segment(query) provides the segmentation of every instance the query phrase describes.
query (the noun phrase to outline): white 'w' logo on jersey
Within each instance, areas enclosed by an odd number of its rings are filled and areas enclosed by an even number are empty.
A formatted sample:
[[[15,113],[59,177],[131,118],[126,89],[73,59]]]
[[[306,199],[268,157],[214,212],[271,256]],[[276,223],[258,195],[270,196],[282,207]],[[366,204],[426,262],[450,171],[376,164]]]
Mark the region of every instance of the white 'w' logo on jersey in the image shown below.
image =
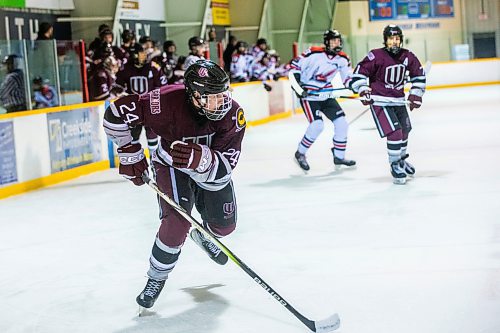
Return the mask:
[[[397,89],[401,86],[401,89],[404,79],[406,67],[402,64],[396,64],[398,65],[393,65],[385,68],[385,78],[386,88]]]
[[[129,79],[131,87],[130,88],[133,93],[138,94],[140,95],[148,92],[148,80],[146,77],[142,76],[133,76]]]

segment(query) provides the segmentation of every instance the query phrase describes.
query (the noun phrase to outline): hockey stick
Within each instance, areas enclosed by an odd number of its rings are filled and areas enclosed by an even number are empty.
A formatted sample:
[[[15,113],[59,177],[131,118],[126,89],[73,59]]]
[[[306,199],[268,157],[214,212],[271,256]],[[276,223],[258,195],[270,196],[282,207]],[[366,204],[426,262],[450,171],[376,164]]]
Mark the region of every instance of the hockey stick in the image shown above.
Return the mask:
[[[148,175],[144,174],[142,177],[143,181],[148,185],[163,199],[182,216],[195,228],[199,231],[207,238],[214,243],[238,266],[244,271],[258,284],[272,296],[276,300],[312,331],[323,333],[330,332],[337,329],[340,325],[340,320],[338,314],[334,314],[326,319],[319,321],[313,321],[308,319],[300,313],[291,305],[257,274],[250,268],[222,243],[209,231],[200,223],[196,220],[179,205],[167,195],[160,190],[155,182],[150,179]]]
[[[362,116],[369,110],[370,110],[370,107],[369,107],[364,110],[361,113],[348,123],[349,126]],[[433,64],[429,61],[427,61],[424,66],[424,70],[425,74],[428,74],[430,72],[432,65]],[[360,97],[354,96],[338,96],[338,98],[352,99],[359,100],[360,100]],[[405,100],[405,104],[409,104],[409,102]]]

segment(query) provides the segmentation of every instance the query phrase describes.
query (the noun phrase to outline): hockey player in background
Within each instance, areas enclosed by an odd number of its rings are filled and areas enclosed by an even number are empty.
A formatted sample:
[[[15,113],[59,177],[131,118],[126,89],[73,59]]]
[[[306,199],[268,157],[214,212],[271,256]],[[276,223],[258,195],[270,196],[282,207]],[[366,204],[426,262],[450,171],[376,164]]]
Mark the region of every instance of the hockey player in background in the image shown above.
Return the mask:
[[[235,51],[232,56],[231,61],[230,68],[230,72],[231,82],[245,82],[249,81],[250,73],[250,67],[253,59],[247,52],[248,44],[243,41],[238,41],[235,47]]]
[[[200,60],[189,67],[185,74],[185,85],[166,86],[144,95],[129,95],[112,102],[105,112],[104,121],[105,132],[117,144],[120,161],[119,173],[137,185],[144,184],[141,176],[149,169],[141,145],[132,142],[131,127],[139,125],[150,126],[161,138],[159,146],[153,157],[154,176],[160,190],[168,195],[189,213],[195,205],[202,218],[204,226],[217,237],[226,236],[235,230],[237,208],[231,175],[238,162],[246,124],[243,111],[239,105],[232,100],[227,73],[215,63],[207,60]],[[152,307],[160,293],[170,272],[174,269],[191,225],[164,200],[159,200],[161,224],[153,245],[147,284],[136,300],[139,305],[146,308]],[[192,229],[189,236],[216,262],[224,266],[228,258],[216,245],[206,238],[196,229]]]
[[[201,60],[205,59],[204,55],[207,48],[207,46],[205,42],[201,37],[195,36],[191,37],[188,41],[188,46],[190,50],[190,52],[185,61],[183,65],[183,69],[186,71],[189,66],[193,64],[199,60]]]
[[[147,54],[143,47],[137,43],[130,49],[130,61],[125,65],[123,70],[117,73],[116,84],[120,86],[125,87],[128,94],[135,94],[142,95],[167,84],[167,79],[159,65],[153,62],[147,62]],[[145,129],[150,155],[151,156],[153,151],[156,149],[158,142],[157,136],[150,128],[146,127]],[[133,132],[134,144],[139,142],[142,126],[137,126]]]
[[[173,40],[166,40],[163,45],[163,52],[159,58],[158,61],[164,73],[167,78],[169,84],[174,83],[179,77],[174,72],[178,62],[179,57],[176,53],[176,46]]]
[[[93,101],[106,100],[114,97],[123,92],[123,87],[115,84],[116,78],[116,74],[119,70],[119,62],[111,55],[105,58],[102,62],[97,65],[94,70],[90,73],[88,81],[90,100]]]
[[[332,84],[333,79],[339,72],[345,87],[349,84],[352,73],[352,69],[349,58],[342,50],[342,41],[341,34],[336,30],[326,30],[323,37],[325,47],[311,47],[300,56],[292,61],[289,77],[292,87],[299,98],[306,117],[309,123],[307,130],[299,144],[295,156],[296,161],[303,170],[308,171],[310,167],[306,159],[306,153],[323,130],[324,126],[322,114],[332,121],[334,126],[333,146],[331,150],[334,164],[337,168],[343,165],[350,167],[357,163],[353,160],[344,159],[347,142],[348,123],[345,118],[345,114],[339,104],[333,96],[334,90]]]
[[[371,111],[380,135],[387,138],[387,149],[391,173],[395,184],[405,184],[407,176],[414,176],[415,168],[407,160],[408,156],[407,149],[409,132],[412,128],[406,105],[404,90],[406,72],[411,85],[408,98],[410,111],[420,107],[422,103],[422,97],[425,91],[426,83],[425,71],[416,56],[409,50],[402,48],[403,42],[403,33],[399,26],[389,25],[383,29],[384,47],[372,50],[368,54],[356,67],[350,86],[354,92],[359,92],[363,105],[370,105]]]

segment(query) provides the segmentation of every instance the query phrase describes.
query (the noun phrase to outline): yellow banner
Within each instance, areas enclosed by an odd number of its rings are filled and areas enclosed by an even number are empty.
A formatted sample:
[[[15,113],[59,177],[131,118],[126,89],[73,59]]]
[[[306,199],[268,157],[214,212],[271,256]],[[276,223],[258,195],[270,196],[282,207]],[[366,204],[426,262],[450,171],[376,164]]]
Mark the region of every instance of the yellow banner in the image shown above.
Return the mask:
[[[220,25],[227,26],[231,24],[230,17],[229,4],[229,0],[212,0],[211,3],[212,15],[213,25]]]

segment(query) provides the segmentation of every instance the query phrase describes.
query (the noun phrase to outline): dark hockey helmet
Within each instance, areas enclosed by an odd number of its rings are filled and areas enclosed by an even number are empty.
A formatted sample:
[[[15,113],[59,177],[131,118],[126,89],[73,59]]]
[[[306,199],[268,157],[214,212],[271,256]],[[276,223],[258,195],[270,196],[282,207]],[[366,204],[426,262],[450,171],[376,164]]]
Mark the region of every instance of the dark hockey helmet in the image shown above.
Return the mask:
[[[244,46],[245,50],[248,49],[248,43],[244,41],[238,41],[235,46],[235,48],[238,52],[239,48],[243,48]]]
[[[113,51],[112,46],[111,44],[103,41],[99,45],[96,49],[94,53],[92,58],[95,60],[97,59],[101,59],[102,60],[109,56],[113,55]]]
[[[133,31],[126,29],[122,32],[121,36],[122,42],[123,43],[128,43],[135,39],[135,35]]]
[[[188,41],[188,45],[190,49],[197,46],[203,45],[205,42],[202,38],[197,36],[192,36]]]
[[[216,121],[222,119],[232,107],[232,97],[229,88],[229,78],[226,72],[214,62],[207,60],[198,60],[197,62],[189,66],[184,75],[185,86],[189,100],[198,113],[205,116],[210,120]]]
[[[256,43],[257,47],[259,45],[266,44],[267,46],[267,40],[264,38],[259,38],[260,39],[257,39]]]
[[[342,37],[339,31],[329,29],[324,32],[323,37],[323,41],[325,45],[325,49],[326,53],[331,54],[335,54],[339,53],[342,49],[343,45],[343,42]],[[329,41],[333,39],[340,39],[340,45],[333,48],[330,48],[330,46]]]
[[[100,31],[99,36],[101,40],[103,40],[107,37],[105,36],[111,36],[111,40],[113,40],[114,36],[113,31],[110,29],[104,29]]]
[[[135,43],[130,49],[130,57],[135,67],[140,68],[144,66],[146,62],[147,56],[146,52],[142,46],[141,44]]]
[[[170,47],[176,47],[176,45],[173,40],[168,40],[164,42],[163,47],[163,49],[166,53]]]
[[[402,30],[399,26],[392,24],[390,24],[385,27],[383,31],[384,45],[387,50],[392,53],[395,54],[399,53],[400,50],[403,44],[403,34]],[[399,36],[400,38],[400,45],[398,46],[393,46],[389,48],[387,45],[387,39],[393,36]]]

